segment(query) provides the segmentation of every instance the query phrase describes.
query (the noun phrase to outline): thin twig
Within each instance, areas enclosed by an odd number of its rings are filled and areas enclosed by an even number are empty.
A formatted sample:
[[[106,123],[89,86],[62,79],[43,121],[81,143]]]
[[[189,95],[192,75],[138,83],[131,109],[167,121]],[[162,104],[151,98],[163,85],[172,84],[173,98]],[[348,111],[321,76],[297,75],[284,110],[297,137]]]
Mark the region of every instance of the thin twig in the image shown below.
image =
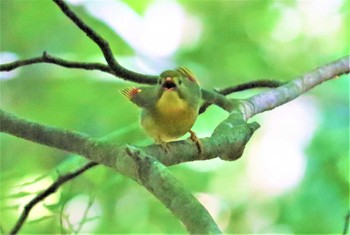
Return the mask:
[[[108,73],[113,74],[112,70],[110,70],[108,66],[100,63],[86,63],[71,61],[66,60],[56,57],[50,55],[46,52],[45,52],[41,55],[43,56],[28,59],[20,60],[15,61],[10,63],[0,65],[0,71],[10,71],[20,67],[39,63],[49,63],[57,65],[68,68],[82,69],[89,70],[97,70]]]
[[[90,39],[98,45],[109,67],[113,72],[117,76],[130,81],[147,84],[152,84],[156,83],[158,76],[154,76],[146,75],[138,73],[128,70],[123,67],[116,61],[114,57],[111,49],[108,42],[101,36],[96,32],[89,26],[82,21],[66,4],[63,0],[53,0],[56,4],[66,16],[74,22],[76,26],[80,28]]]
[[[52,184],[45,190],[32,199],[29,203],[25,205],[24,209],[15,225],[10,232],[10,234],[15,234],[20,230],[28,216],[33,207],[41,201],[42,201],[47,197],[55,192],[62,185],[68,181],[80,175],[87,170],[99,164],[94,162],[92,162],[87,163],[87,164],[75,171],[61,176]]]
[[[234,86],[222,89],[217,91],[219,93],[223,95],[228,95],[233,93],[250,89],[259,88],[275,88],[280,86],[284,84],[284,82],[277,81],[273,80],[254,80],[256,81],[251,81]]]
[[[284,84],[283,82],[271,80],[254,80],[256,81],[251,81],[226,88],[223,89],[210,92],[211,96],[216,98],[211,98],[205,97],[205,101],[201,106],[199,110],[199,114],[200,114],[206,111],[206,110],[210,105],[215,104],[224,109],[228,111],[232,110],[232,105],[228,105],[225,103],[231,103],[228,99],[224,97],[235,92],[243,91],[245,90],[257,88],[275,88],[280,86]],[[209,91],[205,91],[203,88],[202,91],[209,93]],[[224,105],[219,105],[222,104]]]
[[[85,223],[87,216],[88,218],[88,213],[90,210],[90,209],[94,202],[95,198],[90,197],[89,200],[88,204],[84,211],[82,218],[79,223],[77,230],[76,228],[76,233],[79,233],[83,226],[86,222]]]

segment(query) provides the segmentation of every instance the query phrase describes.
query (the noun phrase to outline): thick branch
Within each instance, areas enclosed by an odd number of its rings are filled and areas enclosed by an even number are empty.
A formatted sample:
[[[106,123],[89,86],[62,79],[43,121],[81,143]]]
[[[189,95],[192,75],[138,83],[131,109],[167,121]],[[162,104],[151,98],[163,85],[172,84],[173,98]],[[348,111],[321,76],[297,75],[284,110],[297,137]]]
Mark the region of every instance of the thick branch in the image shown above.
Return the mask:
[[[43,144],[81,155],[95,162],[108,166],[125,175],[143,184],[166,206],[175,214],[179,217],[190,232],[211,233],[218,233],[219,231],[207,212],[196,219],[196,224],[207,224],[207,226],[195,228],[194,218],[190,216],[195,211],[202,214],[205,209],[199,204],[192,200],[186,201],[190,199],[187,192],[180,188],[179,184],[173,185],[174,181],[170,178],[162,173],[158,178],[162,179],[162,184],[160,185],[149,182],[145,179],[143,174],[140,175],[140,163],[130,156],[128,151],[131,147],[113,145],[91,138],[81,133],[69,131],[43,125],[38,123],[27,121],[0,110],[0,131],[4,132],[35,142]],[[164,154],[164,149],[160,146],[151,146],[154,148],[139,148],[142,154],[159,154],[155,157],[161,159]],[[178,149],[176,157],[181,152],[187,157],[197,155],[197,147],[193,144],[189,144],[189,142],[184,142],[188,152]],[[172,161],[166,161],[167,164],[175,164],[179,162],[176,158]],[[184,203],[186,207],[178,207],[179,203]],[[181,189],[183,192],[179,195],[175,194]],[[177,201],[168,200],[175,197]],[[197,159],[202,159],[198,156]]]
[[[50,195],[56,192],[58,188],[68,181],[80,175],[86,171],[87,170],[99,164],[92,162],[90,162],[88,163],[77,170],[67,174],[61,176],[52,184],[45,190],[36,196],[27,204],[26,205],[19,218],[15,225],[10,232],[10,234],[17,234],[20,229],[27,218],[30,212],[35,205],[42,201]]]
[[[185,225],[189,233],[194,234],[219,234],[221,232],[215,222],[210,215],[194,196],[182,186],[180,182],[172,175],[168,168],[152,157],[142,153],[142,152],[135,148],[129,147],[127,151],[137,165],[137,169],[139,182],[166,205],[181,221],[185,221],[184,225]]]
[[[292,100],[296,98],[302,94],[325,81],[329,80],[350,72],[350,56],[348,56],[330,63],[326,65],[320,67],[298,78],[279,87],[257,95],[249,98],[243,101],[241,106],[242,110],[245,115],[246,120],[255,115],[271,109],[275,108]]]

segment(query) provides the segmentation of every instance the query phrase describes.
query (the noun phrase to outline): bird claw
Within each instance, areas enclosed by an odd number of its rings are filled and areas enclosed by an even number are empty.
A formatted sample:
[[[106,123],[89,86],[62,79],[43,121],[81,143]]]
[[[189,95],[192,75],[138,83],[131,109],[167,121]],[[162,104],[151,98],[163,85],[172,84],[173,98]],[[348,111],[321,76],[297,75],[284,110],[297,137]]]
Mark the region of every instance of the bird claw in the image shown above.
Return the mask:
[[[203,147],[204,148],[202,143],[195,133],[196,132],[194,132],[191,130],[189,131],[190,135],[189,139],[190,139],[195,143],[196,143],[197,148],[200,155],[203,151]]]
[[[166,153],[170,153],[169,146],[168,148],[167,142],[160,140],[155,140],[156,144],[157,144],[161,145],[163,149]]]

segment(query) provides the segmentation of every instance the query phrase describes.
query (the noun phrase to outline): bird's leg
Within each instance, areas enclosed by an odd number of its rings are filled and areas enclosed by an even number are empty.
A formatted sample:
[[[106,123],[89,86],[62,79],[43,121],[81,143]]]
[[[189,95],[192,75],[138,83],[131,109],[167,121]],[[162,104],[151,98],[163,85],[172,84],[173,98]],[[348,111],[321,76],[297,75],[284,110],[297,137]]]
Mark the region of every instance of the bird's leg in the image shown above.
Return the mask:
[[[199,153],[200,155],[203,151],[203,145],[199,138],[196,136],[195,132],[194,132],[191,130],[189,131],[190,135],[189,139],[190,139],[194,142],[195,142]]]

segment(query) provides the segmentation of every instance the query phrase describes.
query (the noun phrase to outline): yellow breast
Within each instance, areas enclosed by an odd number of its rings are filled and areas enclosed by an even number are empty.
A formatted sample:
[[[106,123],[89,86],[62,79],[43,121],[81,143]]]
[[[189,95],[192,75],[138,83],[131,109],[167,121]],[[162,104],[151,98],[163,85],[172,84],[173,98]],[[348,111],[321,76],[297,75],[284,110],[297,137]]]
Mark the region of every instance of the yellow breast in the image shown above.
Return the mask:
[[[185,134],[190,130],[194,123],[197,117],[198,112],[199,111],[189,105],[185,100],[181,99],[176,91],[165,91],[157,103],[156,102],[155,112],[143,115],[141,121],[143,126],[149,134],[155,139],[159,141],[164,141],[166,142],[177,139]]]

